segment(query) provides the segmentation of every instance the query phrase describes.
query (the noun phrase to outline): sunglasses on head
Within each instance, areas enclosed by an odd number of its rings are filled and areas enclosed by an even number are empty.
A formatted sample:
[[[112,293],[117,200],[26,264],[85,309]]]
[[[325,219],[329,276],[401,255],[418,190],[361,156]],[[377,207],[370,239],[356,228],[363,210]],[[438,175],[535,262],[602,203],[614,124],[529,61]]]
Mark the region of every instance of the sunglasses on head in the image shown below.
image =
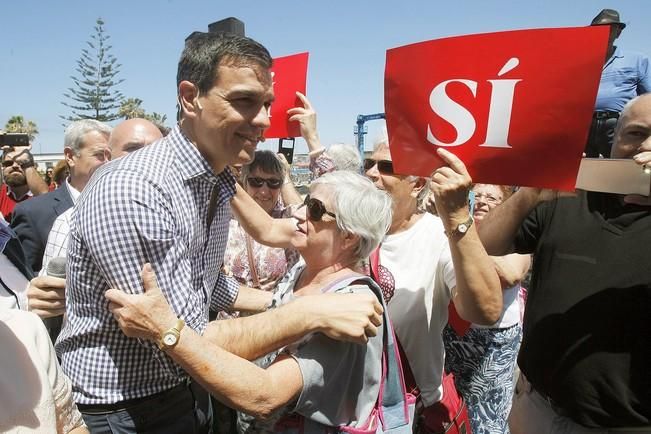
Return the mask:
[[[367,171],[377,165],[378,171],[382,174],[392,175],[394,174],[392,161],[386,160],[375,160],[367,157],[364,161],[364,170]]]
[[[326,214],[335,218],[337,218],[335,214],[327,210],[324,204],[319,199],[311,198],[309,194],[305,197],[303,204],[307,209],[307,215],[308,219],[314,222],[322,221],[321,220],[324,214]]]
[[[283,183],[283,180],[275,178],[266,178],[254,177],[250,177],[246,179],[250,186],[257,188],[261,188],[265,183],[269,189],[280,189]]]

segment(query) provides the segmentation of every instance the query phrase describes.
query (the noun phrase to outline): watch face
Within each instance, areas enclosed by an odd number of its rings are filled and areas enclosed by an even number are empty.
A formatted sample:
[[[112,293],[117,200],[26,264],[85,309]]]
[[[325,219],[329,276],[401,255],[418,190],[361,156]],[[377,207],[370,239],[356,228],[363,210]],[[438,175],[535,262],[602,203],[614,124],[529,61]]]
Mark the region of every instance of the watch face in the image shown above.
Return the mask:
[[[458,231],[458,232],[462,233],[462,234],[467,232],[468,228],[468,225],[464,224],[460,224],[457,229]]]
[[[175,344],[177,340],[177,337],[172,333],[167,333],[163,336],[163,340],[164,344],[170,346]]]

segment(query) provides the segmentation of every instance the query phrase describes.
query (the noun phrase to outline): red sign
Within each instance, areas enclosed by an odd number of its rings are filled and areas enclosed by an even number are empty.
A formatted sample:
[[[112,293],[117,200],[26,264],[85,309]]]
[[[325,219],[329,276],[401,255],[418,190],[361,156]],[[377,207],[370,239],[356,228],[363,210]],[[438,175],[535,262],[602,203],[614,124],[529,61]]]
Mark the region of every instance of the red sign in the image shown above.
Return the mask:
[[[296,95],[297,90],[305,95],[308,58],[308,52],[273,59],[273,67],[271,68],[275,98],[271,108],[271,127],[265,131],[264,138],[279,138],[300,137],[300,131],[298,122],[289,122],[287,112],[291,108],[303,105]]]
[[[429,41],[387,50],[385,76],[385,109],[392,159],[397,173],[428,176],[443,163],[436,155],[436,147],[444,147],[464,161],[474,182],[543,187],[574,191],[579,164],[586,142],[605,56],[609,29],[607,25],[590,27],[526,30],[472,35]]]

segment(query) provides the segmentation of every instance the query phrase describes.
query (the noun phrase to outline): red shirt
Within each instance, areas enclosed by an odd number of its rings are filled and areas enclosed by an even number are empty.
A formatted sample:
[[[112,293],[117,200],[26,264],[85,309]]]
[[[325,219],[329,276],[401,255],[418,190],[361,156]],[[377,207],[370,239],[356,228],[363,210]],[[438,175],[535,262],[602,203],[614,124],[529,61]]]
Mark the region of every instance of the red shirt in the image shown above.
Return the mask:
[[[13,211],[16,204],[32,197],[30,193],[25,194],[20,199],[16,199],[13,192],[8,189],[7,185],[3,183],[0,189],[0,211],[4,217],[7,222],[11,222],[12,216]]]

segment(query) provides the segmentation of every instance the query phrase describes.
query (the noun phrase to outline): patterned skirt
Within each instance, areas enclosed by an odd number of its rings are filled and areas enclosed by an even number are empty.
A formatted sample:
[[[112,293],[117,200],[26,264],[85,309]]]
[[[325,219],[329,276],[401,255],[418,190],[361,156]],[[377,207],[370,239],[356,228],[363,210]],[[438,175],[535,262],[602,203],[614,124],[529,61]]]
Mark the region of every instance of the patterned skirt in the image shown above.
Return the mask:
[[[454,372],[456,387],[466,402],[473,434],[494,434],[509,433],[508,418],[511,407],[514,383],[514,369],[521,339],[521,326],[518,324],[504,329],[469,329],[462,338],[447,324],[443,334],[446,352],[445,357],[446,372]]]

